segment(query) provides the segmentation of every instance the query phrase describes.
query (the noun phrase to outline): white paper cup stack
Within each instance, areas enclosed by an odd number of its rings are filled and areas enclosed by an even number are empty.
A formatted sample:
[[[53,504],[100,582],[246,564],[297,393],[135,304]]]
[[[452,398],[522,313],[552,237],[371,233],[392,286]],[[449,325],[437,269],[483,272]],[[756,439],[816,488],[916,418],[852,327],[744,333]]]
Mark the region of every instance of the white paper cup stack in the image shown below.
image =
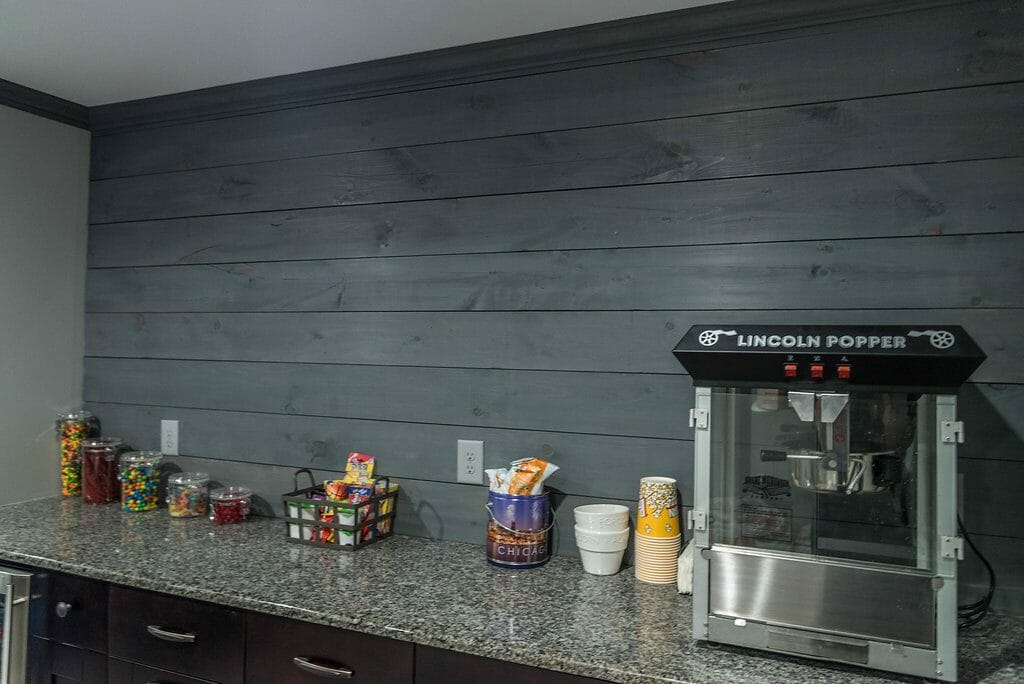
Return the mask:
[[[682,545],[676,480],[665,477],[646,477],[641,479],[635,539],[635,575],[638,580],[653,584],[673,584],[677,582],[678,560]]]
[[[599,575],[614,575],[620,568],[629,537],[629,512],[627,506],[608,504],[593,504],[574,508],[576,542],[584,568],[589,573]]]

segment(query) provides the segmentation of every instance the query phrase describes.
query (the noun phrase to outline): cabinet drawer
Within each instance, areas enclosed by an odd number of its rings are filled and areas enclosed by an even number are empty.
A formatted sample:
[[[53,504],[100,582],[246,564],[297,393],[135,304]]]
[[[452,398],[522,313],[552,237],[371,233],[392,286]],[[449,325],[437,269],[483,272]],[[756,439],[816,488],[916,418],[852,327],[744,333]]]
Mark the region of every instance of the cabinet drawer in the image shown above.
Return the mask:
[[[346,669],[351,671],[350,681],[371,684],[411,684],[413,676],[413,646],[407,643],[320,625],[250,613],[247,620],[247,636],[246,681],[251,684],[262,683],[271,684],[311,682],[318,683],[330,678],[327,672],[317,675],[295,663],[297,657],[317,665],[334,669]]]
[[[111,658],[108,664],[109,679],[106,684],[211,684],[206,680],[198,679],[159,669]]]
[[[107,649],[107,583],[40,569],[32,578],[30,618],[30,630],[33,635],[51,639],[55,641],[105,653]]]
[[[485,682],[489,684],[521,684],[525,682],[532,684],[607,684],[604,680],[600,680],[481,657],[463,654],[435,648],[416,646],[416,669],[415,684],[448,684],[452,682]]]
[[[109,596],[110,612],[109,625],[110,629],[109,652],[111,656],[199,678],[230,684],[243,681],[244,656],[245,616],[243,612],[187,599],[120,587],[111,586]]]

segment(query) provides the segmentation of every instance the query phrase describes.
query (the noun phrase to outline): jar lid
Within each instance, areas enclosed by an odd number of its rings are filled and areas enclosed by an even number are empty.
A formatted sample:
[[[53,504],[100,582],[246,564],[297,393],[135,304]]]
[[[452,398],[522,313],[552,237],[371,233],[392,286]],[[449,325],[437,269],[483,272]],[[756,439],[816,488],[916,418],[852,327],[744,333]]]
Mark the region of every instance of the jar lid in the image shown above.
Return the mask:
[[[251,496],[252,492],[250,488],[243,486],[228,486],[215,489],[210,492],[210,498],[214,500],[225,501],[240,500],[245,499]]]
[[[120,438],[112,437],[102,437],[98,438],[92,438],[86,439],[81,442],[81,447],[86,448],[97,448],[116,447],[120,446],[124,443]]]
[[[90,411],[83,410],[66,412],[59,414],[59,419],[66,421],[85,421],[93,417],[93,415]]]
[[[208,474],[203,472],[182,472],[170,476],[168,479],[168,484],[191,485],[204,485],[208,483],[210,478]]]
[[[158,463],[162,460],[163,454],[158,451],[136,451],[129,452],[121,456],[122,463]]]

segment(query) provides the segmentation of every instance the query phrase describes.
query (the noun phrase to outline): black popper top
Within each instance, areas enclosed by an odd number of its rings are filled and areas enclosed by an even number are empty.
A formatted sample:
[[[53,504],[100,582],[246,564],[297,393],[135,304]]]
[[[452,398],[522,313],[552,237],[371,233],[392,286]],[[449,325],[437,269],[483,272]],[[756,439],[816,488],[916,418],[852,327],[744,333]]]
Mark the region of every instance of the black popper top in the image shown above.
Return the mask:
[[[911,392],[954,393],[987,357],[961,327],[944,325],[885,326],[696,325],[691,327],[672,352],[690,374],[695,386],[728,386],[791,389],[848,388]]]

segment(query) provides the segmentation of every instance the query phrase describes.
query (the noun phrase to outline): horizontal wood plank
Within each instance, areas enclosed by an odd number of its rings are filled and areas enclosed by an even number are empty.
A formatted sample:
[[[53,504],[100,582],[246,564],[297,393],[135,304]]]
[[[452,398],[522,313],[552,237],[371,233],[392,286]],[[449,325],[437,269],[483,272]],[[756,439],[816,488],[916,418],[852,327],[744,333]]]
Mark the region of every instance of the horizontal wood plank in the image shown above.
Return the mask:
[[[688,438],[685,416],[692,405],[692,387],[686,375],[632,375],[609,373],[578,373],[267,363],[269,364],[88,358],[85,363],[85,401],[103,402],[424,423],[676,439]]]
[[[1024,545],[1024,509],[1020,504],[1020,492],[1024,490],[1024,460],[996,460],[962,459],[959,463],[959,471],[963,478],[964,525],[970,530],[977,530],[989,535],[1021,538]],[[986,435],[979,434],[972,437],[972,441],[982,445],[986,442]],[[968,444],[960,448],[966,453]]]
[[[1024,230],[1024,197],[1019,190],[1024,179],[1024,158],[889,168],[568,191],[562,192],[340,207],[97,225],[90,227],[88,261],[90,267],[134,266],[493,252],[714,244],[797,240],[1007,232]]]
[[[943,8],[845,24],[816,35],[760,38],[756,43],[574,69],[304,107],[94,137],[92,177],[96,179],[374,149],[770,107],[1009,81],[1024,78],[1024,63],[1019,46],[1024,33],[1024,19],[1019,7],[993,8],[987,4]]]
[[[624,468],[677,478],[685,504],[692,503],[692,442],[505,429],[347,419],[97,403],[88,406],[101,420],[106,434],[115,434],[137,449],[159,449],[159,420],[179,420],[181,438],[178,446],[181,453],[227,461],[250,462],[297,468],[344,471],[344,459],[351,450],[376,456],[380,473],[394,477],[456,482],[455,449],[458,438],[484,440],[484,468],[500,468],[517,459],[536,455],[560,466],[548,483],[563,493],[608,498],[632,498],[637,494],[635,478],[623,478]]]
[[[965,423],[966,441],[959,448],[960,458],[974,458],[1013,461],[1024,464],[1024,386],[1017,384],[969,384],[962,387],[958,409],[959,418]],[[1022,357],[1017,355],[1018,363]]]
[[[1024,566],[1024,540],[1019,537],[1002,537],[980,534],[968,524],[968,530],[974,543],[992,565],[997,577],[996,590],[991,608],[994,613],[1021,616],[1024,612],[1024,578],[1019,570]],[[987,589],[989,577],[983,565],[974,552],[965,543],[965,560],[958,565],[959,604],[973,603],[983,597]]]
[[[1024,84],[1010,84],[742,112],[461,142],[426,145],[95,181],[91,183],[90,222],[97,223],[314,207],[655,183],[1024,155],[1024,138],[1005,135],[1017,125],[1024,100]]]
[[[1024,290],[1024,233],[999,235],[865,240],[611,250],[255,263],[91,270],[86,285],[87,312],[146,312],[536,310],[780,309],[792,307],[842,309],[876,308],[881,303],[893,308],[1016,307]]]
[[[989,357],[972,376],[974,382],[1024,383],[1024,370],[1018,360],[1024,356],[1024,309],[865,309],[861,310],[761,311],[496,312],[186,313],[93,313],[86,316],[86,356],[239,361],[259,361],[650,373],[679,373],[680,367],[670,351],[692,324],[825,324],[962,325]]]

